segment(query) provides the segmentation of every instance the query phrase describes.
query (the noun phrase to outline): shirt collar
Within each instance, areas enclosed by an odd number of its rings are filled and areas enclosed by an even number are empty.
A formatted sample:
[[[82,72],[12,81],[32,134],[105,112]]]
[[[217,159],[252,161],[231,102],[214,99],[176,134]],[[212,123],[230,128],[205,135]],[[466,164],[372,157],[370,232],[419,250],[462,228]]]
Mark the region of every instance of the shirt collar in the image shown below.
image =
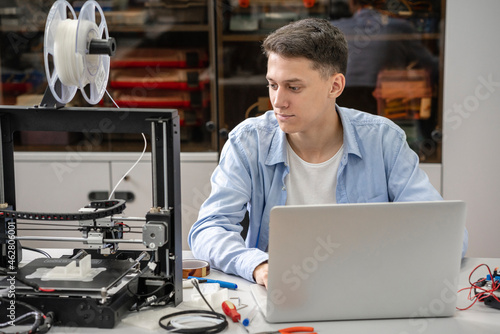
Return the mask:
[[[276,119],[274,118],[274,120],[276,123],[275,131],[271,140],[271,144],[265,164],[268,165],[272,165],[280,163],[285,163],[287,159],[286,150],[286,146],[287,142],[286,135],[280,128],[278,124]],[[274,117],[274,111],[272,117]]]
[[[352,154],[356,155],[362,159],[362,155],[355,135],[354,127],[352,124],[350,116],[349,118],[349,113],[347,109],[340,107],[336,104],[336,110],[340,117],[342,123],[344,135],[343,136],[343,141],[344,149],[347,154]]]
[[[286,134],[282,131],[274,118],[276,125],[274,134],[271,140],[271,144],[265,164],[268,165],[272,165],[280,163],[285,163],[287,159],[286,148],[287,141]],[[344,151],[348,154],[353,154],[362,158],[358,143],[355,136],[355,132],[347,111],[343,108],[336,105],[336,110],[340,117],[344,132],[343,139]]]

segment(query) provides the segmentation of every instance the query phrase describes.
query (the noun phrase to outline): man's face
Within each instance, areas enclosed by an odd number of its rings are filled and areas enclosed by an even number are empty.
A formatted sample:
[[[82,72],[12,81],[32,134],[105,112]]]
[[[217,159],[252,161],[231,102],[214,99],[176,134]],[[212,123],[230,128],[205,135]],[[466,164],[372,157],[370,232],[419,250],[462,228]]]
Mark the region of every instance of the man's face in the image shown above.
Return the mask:
[[[312,68],[312,62],[305,58],[284,58],[272,52],[268,58],[268,68],[266,78],[269,84],[269,96],[277,119],[281,129],[287,134],[300,133],[308,133],[313,134],[323,128],[333,114],[336,118],[335,107],[335,99],[338,95],[332,92],[336,74],[326,79],[322,77],[319,71]]]

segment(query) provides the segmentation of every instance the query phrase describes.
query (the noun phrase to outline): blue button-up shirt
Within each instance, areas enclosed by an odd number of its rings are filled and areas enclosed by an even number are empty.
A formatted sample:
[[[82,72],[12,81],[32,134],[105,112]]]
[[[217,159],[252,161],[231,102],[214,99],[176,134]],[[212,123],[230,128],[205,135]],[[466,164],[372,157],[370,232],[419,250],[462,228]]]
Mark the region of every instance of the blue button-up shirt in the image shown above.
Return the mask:
[[[264,115],[246,120],[233,129],[222,151],[219,164],[211,177],[212,191],[200,210],[198,219],[192,227],[188,238],[191,249],[195,258],[207,260],[212,266],[225,272],[235,274],[252,281],[255,267],[269,258],[266,252],[269,240],[269,219],[271,209],[277,205],[285,205],[287,194],[285,184],[285,178],[289,172],[286,150],[286,134],[280,129],[273,111],[268,111]],[[343,137],[344,151],[337,174],[336,198],[338,203],[350,203],[442,200],[441,196],[430,183],[426,174],[418,167],[419,157],[409,148],[404,131],[387,118],[337,106],[344,132]],[[242,227],[240,223],[249,211],[249,227],[246,241],[241,236]],[[465,231],[463,254],[467,247],[467,235]]]

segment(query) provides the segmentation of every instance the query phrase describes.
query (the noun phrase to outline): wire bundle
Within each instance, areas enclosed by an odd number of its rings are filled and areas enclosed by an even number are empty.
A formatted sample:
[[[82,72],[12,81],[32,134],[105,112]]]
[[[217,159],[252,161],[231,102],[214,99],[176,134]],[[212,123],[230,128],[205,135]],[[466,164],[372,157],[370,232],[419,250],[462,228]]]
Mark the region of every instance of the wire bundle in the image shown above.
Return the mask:
[[[496,274],[492,274],[491,270],[488,265],[484,264],[480,264],[473,269],[469,276],[469,281],[470,287],[468,287],[458,290],[458,292],[467,291],[468,289],[469,293],[467,299],[471,301],[470,305],[464,308],[457,307],[458,310],[466,310],[473,306],[477,301],[483,302],[487,299],[492,298],[500,303],[500,298],[494,292],[500,289],[500,282],[495,281],[495,278],[498,268],[495,268],[494,273]],[[482,266],[486,267],[489,274],[491,280],[491,284],[487,284],[490,282],[486,278],[482,278],[475,282],[470,281],[472,276],[478,268],[482,267]]]
[[[18,300],[14,300],[16,304],[24,307],[30,311],[18,317],[11,322],[0,323],[0,328],[5,328],[10,327],[17,324],[23,323],[26,319],[30,318],[34,318],[33,322],[30,329],[20,333],[46,333],[52,328],[54,320],[54,312],[49,312],[45,314],[36,308],[28,304]],[[11,300],[1,297],[0,298],[0,303],[3,307],[4,304],[9,304]],[[4,332],[0,330],[1,333],[5,333]]]

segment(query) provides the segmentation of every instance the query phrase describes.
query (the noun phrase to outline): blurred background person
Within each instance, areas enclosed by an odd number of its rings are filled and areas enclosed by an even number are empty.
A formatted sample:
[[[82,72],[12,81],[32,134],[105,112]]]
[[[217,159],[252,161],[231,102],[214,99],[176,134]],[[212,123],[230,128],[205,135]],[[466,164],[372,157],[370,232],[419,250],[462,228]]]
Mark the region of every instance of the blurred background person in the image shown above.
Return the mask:
[[[426,68],[431,76],[431,82],[437,83],[438,77],[439,59],[430,52],[417,37],[416,31],[412,23],[404,19],[392,17],[394,8],[389,11],[385,0],[348,0],[348,6],[353,16],[332,20],[332,24],[339,28],[347,36],[349,51],[349,56],[346,80],[346,89],[339,100],[339,104],[377,114],[377,106],[376,101],[372,94],[376,86],[378,73],[384,69]]]

